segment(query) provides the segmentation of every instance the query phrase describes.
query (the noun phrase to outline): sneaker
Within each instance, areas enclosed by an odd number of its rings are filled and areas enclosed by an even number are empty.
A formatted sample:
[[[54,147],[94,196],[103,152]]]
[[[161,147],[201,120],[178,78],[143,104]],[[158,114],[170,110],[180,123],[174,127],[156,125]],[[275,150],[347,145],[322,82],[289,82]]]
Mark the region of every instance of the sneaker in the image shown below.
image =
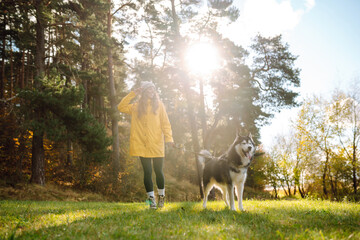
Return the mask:
[[[150,209],[156,209],[157,207],[156,202],[154,197],[149,197],[146,201],[148,205],[149,203]]]
[[[165,196],[163,195],[159,195],[158,207],[161,208],[164,206],[165,198]]]

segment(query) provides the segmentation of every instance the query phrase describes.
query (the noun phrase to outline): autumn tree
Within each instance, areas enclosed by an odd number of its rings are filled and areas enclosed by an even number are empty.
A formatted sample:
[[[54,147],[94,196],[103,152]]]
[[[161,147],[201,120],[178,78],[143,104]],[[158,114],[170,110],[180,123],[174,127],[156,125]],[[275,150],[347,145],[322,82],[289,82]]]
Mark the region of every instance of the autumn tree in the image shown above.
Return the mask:
[[[359,170],[358,157],[358,149],[360,137],[360,110],[358,88],[354,82],[353,86],[354,85],[348,93],[338,91],[334,93],[331,106],[329,108],[329,116],[331,125],[333,125],[341,147],[341,150],[345,155],[351,166],[352,176],[353,193],[356,197],[358,185],[358,178],[357,174]]]
[[[294,133],[290,137],[289,141],[294,141],[295,149],[293,153],[295,157],[294,168],[293,172],[294,174],[294,191],[296,187],[301,196],[303,198],[307,197],[310,189],[318,168],[317,168],[319,160],[316,148],[314,142],[310,141],[307,135],[302,135],[305,133],[294,126]]]
[[[327,123],[329,123],[327,113],[323,110],[328,107],[328,103],[323,99],[319,97],[314,97],[303,103],[302,107],[298,116],[297,129],[305,136],[319,149],[322,154],[324,161],[321,162],[322,166],[322,179],[323,193],[325,197],[328,197],[329,191],[328,193],[327,183],[331,161],[333,155],[334,145],[333,138],[334,140],[334,130],[332,126]]]
[[[274,197],[275,199],[279,198],[279,189],[280,185],[279,181],[280,175],[280,171],[279,167],[277,163],[276,154],[274,153],[270,153],[265,155],[265,161],[266,163],[263,169],[264,174],[266,182],[269,185],[273,188],[274,192]]]

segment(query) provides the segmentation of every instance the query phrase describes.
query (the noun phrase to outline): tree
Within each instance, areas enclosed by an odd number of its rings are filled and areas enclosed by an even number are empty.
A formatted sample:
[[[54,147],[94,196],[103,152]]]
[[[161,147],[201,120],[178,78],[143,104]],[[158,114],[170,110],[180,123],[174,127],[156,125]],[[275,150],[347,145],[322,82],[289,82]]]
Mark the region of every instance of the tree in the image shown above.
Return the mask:
[[[188,121],[189,131],[191,135],[192,151],[196,152],[200,152],[200,146],[196,114],[197,106],[197,93],[190,88],[195,84],[186,68],[185,55],[185,49],[195,40],[191,37],[190,32],[195,32],[197,36],[202,35],[205,29],[209,28],[215,17],[220,17],[220,13],[231,12],[237,11],[230,7],[233,1],[209,1],[208,10],[206,14],[197,14],[201,4],[200,0],[186,1],[172,1],[147,1],[144,6],[145,14],[142,20],[147,30],[145,36],[136,45],[137,50],[144,56],[145,63],[140,64],[141,68],[137,73],[140,79],[150,77],[162,87],[162,94],[166,95],[166,100],[174,105],[180,106],[177,103],[179,98],[186,100],[186,113]],[[198,173],[198,180],[201,196],[202,192],[200,184],[200,173]],[[166,93],[171,92],[173,96]],[[196,159],[196,166],[199,166]],[[185,29],[190,29],[190,31],[184,30]]]
[[[11,80],[9,86],[11,92],[15,91],[14,85],[16,80],[17,86],[24,89],[18,92],[22,106],[29,104],[29,109],[22,109],[22,114],[27,116],[25,125],[32,131],[32,169],[31,182],[43,185],[45,184],[44,143],[44,138],[51,136],[52,127],[59,126],[64,119],[59,118],[59,109],[54,108],[45,101],[51,102],[50,96],[56,92],[56,86],[49,87],[49,83],[55,83],[61,88],[68,88],[77,83],[80,76],[92,77],[96,75],[90,64],[96,58],[91,55],[97,48],[95,37],[89,40],[90,32],[86,27],[90,18],[82,8],[86,1],[82,1],[78,4],[73,2],[53,1],[49,2],[37,0],[32,2],[15,1],[13,6],[8,8],[13,31],[11,37],[5,38],[10,40],[10,52],[21,60],[22,65],[13,65],[13,60],[10,60],[10,70]],[[95,123],[88,121],[88,125],[83,117],[72,116],[72,120],[85,121],[84,126],[93,125],[93,131],[85,131],[85,136],[97,133],[99,138],[106,146],[108,142],[104,136],[100,137],[101,131],[106,132],[97,127]],[[25,75],[31,76],[32,60],[35,52],[35,76],[33,85],[25,79]],[[83,140],[81,135],[76,135],[77,139],[68,137],[69,140],[91,143]],[[66,107],[74,108],[74,105],[56,102]],[[25,54],[27,50],[27,65],[28,69],[26,74]],[[63,101],[76,101],[73,97]],[[76,106],[80,102],[71,102]],[[30,37],[36,33],[35,39]],[[88,110],[82,109],[83,114]],[[71,135],[68,127],[67,134]],[[92,31],[99,28],[93,27]],[[49,98],[45,100],[47,93]],[[59,130],[65,130],[61,126]],[[99,0],[98,6],[102,5]],[[18,118],[22,118],[21,113]],[[100,148],[105,146],[100,144]],[[82,150],[86,146],[82,145]],[[15,76],[14,72],[19,73]]]
[[[108,158],[108,152],[107,148],[110,144],[110,140],[106,135],[105,127],[97,121],[89,112],[78,107],[81,103],[84,95],[84,91],[81,87],[67,86],[64,81],[57,77],[53,76],[53,78],[44,78],[41,82],[41,91],[33,90],[24,90],[19,93],[19,97],[24,100],[25,104],[20,108],[20,113],[25,114],[25,120],[23,128],[32,130],[34,132],[36,130],[42,132],[49,139],[53,141],[62,141],[71,139],[79,145],[81,149],[81,162],[85,163],[98,162],[106,162]],[[37,119],[36,117],[38,109],[42,109],[42,119]],[[45,167],[41,170],[45,172]],[[43,180],[45,184],[45,176]]]
[[[190,128],[193,150],[196,153],[200,152],[200,144],[198,134],[198,130],[194,107],[195,105],[194,95],[191,90],[191,78],[186,68],[185,55],[184,49],[186,49],[188,45],[186,41],[189,37],[180,33],[181,25],[181,20],[186,21],[192,20],[195,15],[191,8],[191,5],[198,5],[199,1],[193,1],[193,3],[189,2],[191,4],[183,3],[185,9],[177,12],[175,0],[171,0],[171,6],[172,32],[173,36],[174,60],[180,67],[178,67],[179,74],[182,84],[182,88],[187,104],[187,111]],[[238,9],[231,7],[233,1],[208,1],[209,3],[207,13],[207,17],[203,18],[200,17],[200,21],[193,21],[196,23],[200,22],[201,28],[197,29],[199,38],[202,37],[202,33],[206,30],[211,31],[216,29],[211,25],[216,25],[216,19],[210,17],[215,16],[232,16],[234,21],[238,16]],[[195,160],[197,168],[198,182],[200,190],[200,196],[203,197],[203,191],[201,185],[201,170],[200,164],[197,160],[197,154],[195,154]],[[206,131],[204,111],[204,105],[200,105],[202,114],[202,121],[203,131]],[[203,102],[203,95],[201,95],[200,102]],[[201,80],[200,82],[200,88],[203,88]],[[203,139],[205,139],[205,133],[203,133]]]
[[[273,154],[272,153],[270,154],[265,155],[266,163],[264,169],[264,173],[267,183],[274,189],[275,199],[279,198],[278,191],[280,174],[279,167],[275,158],[273,158]]]
[[[329,123],[327,113],[323,110],[327,108],[328,104],[325,100],[318,97],[313,97],[313,99],[309,99],[305,101],[299,113],[297,122],[296,126],[298,131],[301,135],[306,137],[308,141],[312,142],[314,146],[318,148],[323,155],[324,159],[322,162],[323,163],[322,178],[323,193],[326,198],[328,197],[327,181],[331,162],[331,159],[334,154],[333,150],[334,148],[334,129]]]
[[[251,47],[254,52],[253,64],[251,68],[251,78],[259,87],[262,90],[261,95],[262,102],[265,109],[270,108],[278,111],[280,107],[288,106],[287,107],[297,106],[296,98],[299,94],[293,90],[292,87],[299,87],[300,83],[300,79],[299,76],[300,70],[294,67],[294,62],[298,58],[290,53],[288,44],[282,44],[281,35],[271,38],[266,38],[259,35],[254,39],[254,43]]]
[[[45,75],[45,38],[46,16],[46,10],[48,10],[43,0],[35,0],[34,4],[36,21],[36,55],[35,60],[36,74],[34,84],[34,89],[41,89],[41,79],[43,79]],[[44,152],[43,141],[44,133],[42,129],[37,127],[33,130],[32,153],[32,173],[31,177],[30,182],[42,185],[46,184],[45,183],[45,171]],[[35,111],[34,117],[35,121],[40,121],[43,117],[44,113],[42,108],[38,108],[33,110]]]
[[[115,10],[113,10],[113,5],[111,0],[108,0],[109,9],[107,16],[107,35],[109,42],[107,47],[108,59],[108,75],[109,81],[110,103],[110,114],[112,130],[113,144],[113,158],[114,174],[116,178],[120,170],[120,150],[118,121],[116,93],[114,77],[113,68],[113,54],[114,40],[112,37],[112,33],[113,17],[118,11],[122,11],[125,16],[126,9],[135,9],[136,5],[131,0],[129,1],[121,2],[119,7]]]
[[[213,78],[210,82],[215,95],[214,103],[215,111],[211,126],[208,131],[208,139],[213,139],[214,130],[217,128],[219,123],[221,123],[230,128],[234,133],[234,129],[242,127],[253,134],[257,141],[258,129],[255,122],[261,122],[261,119],[269,117],[269,115],[262,110],[261,105],[256,103],[259,98],[259,89],[255,86],[252,85],[250,77],[250,68],[244,63],[248,56],[248,52],[243,48],[234,44],[234,43],[227,39],[223,39],[221,35],[214,36],[216,45],[219,49],[219,53],[226,63],[219,71],[215,72]],[[232,141],[233,135],[230,135],[228,140],[222,143],[227,144]],[[208,142],[207,145],[212,145],[213,143]]]
[[[294,132],[293,140],[296,148],[294,152],[296,156],[295,164],[294,169],[294,188],[298,187],[297,188],[302,198],[305,198],[307,195],[309,187],[313,181],[311,178],[311,174],[317,170],[313,167],[318,165],[317,162],[318,161],[317,157],[316,148],[311,140],[309,141],[308,137],[303,135],[303,131],[296,131],[300,129],[297,129],[294,125],[295,134]]]
[[[354,89],[348,93],[345,93],[338,91],[333,96],[332,104],[329,108],[329,116],[331,124],[335,127],[335,132],[338,137],[341,147],[352,167],[352,172],[353,192],[356,197],[358,187],[357,172],[359,171],[358,160],[357,156],[360,137],[360,113],[359,96],[357,91],[358,89],[355,84],[352,89]]]
[[[296,157],[295,152],[296,154],[296,147],[295,142],[293,138],[293,134],[291,133],[288,135],[279,135],[275,137],[274,143],[271,148],[269,152],[270,157],[272,161],[276,162],[276,164],[271,163],[268,167],[269,167],[269,171],[268,176],[270,176],[269,180],[274,181],[272,175],[271,171],[276,171],[277,180],[279,185],[283,188],[284,191],[287,196],[295,195],[296,193],[295,177]],[[292,193],[292,189],[295,186],[293,193]]]

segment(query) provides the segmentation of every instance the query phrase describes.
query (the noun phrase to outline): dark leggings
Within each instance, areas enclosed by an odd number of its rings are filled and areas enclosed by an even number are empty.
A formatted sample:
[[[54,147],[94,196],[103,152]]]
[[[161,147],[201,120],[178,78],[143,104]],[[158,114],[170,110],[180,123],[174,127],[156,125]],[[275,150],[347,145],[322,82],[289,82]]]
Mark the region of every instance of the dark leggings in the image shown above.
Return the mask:
[[[152,172],[152,162],[153,162],[155,174],[156,174],[156,182],[158,189],[164,189],[164,178],[163,167],[164,159],[163,157],[153,158],[148,158],[140,157],[144,172],[144,183],[146,191],[147,192],[151,192],[153,191]]]

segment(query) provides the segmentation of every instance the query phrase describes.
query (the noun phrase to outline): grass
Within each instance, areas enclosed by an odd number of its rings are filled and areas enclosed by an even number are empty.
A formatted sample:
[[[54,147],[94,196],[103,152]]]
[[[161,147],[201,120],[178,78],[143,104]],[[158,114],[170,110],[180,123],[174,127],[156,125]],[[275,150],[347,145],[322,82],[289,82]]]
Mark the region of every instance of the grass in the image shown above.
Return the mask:
[[[41,186],[37,184],[18,184],[14,187],[8,186],[4,186],[0,181],[0,199],[13,200],[22,200],[53,201],[107,201],[104,196],[90,192],[80,191],[75,191],[70,188],[62,187],[49,183],[46,184],[46,186]]]
[[[360,205],[353,203],[342,203],[325,201],[307,200],[281,201],[264,201],[248,200],[244,202],[245,212],[236,212],[228,210],[223,202],[217,201],[208,203],[208,209],[204,210],[200,202],[187,202],[167,203],[163,209],[157,210],[151,210],[143,203],[72,202],[0,201],[0,238],[5,239],[360,239]]]

